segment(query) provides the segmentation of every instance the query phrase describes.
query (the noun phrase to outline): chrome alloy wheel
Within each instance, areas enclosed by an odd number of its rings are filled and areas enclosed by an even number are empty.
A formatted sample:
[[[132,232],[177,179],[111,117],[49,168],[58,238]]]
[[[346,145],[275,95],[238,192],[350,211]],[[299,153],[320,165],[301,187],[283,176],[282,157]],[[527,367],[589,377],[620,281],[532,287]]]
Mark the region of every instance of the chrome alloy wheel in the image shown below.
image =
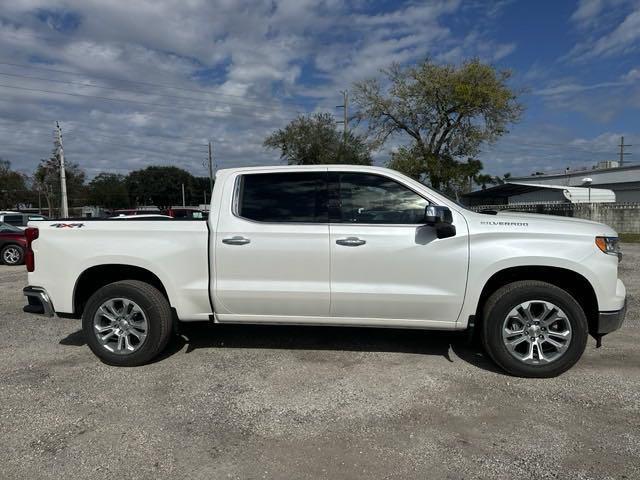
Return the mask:
[[[124,355],[133,353],[142,346],[147,336],[148,324],[144,311],[133,301],[125,298],[114,298],[106,301],[97,309],[93,319],[94,332],[100,344],[107,350],[114,353]]]
[[[3,255],[3,260],[6,264],[10,265],[14,265],[18,263],[20,259],[20,251],[15,247],[9,247],[4,250]]]
[[[557,306],[547,301],[539,300],[531,300],[518,305],[510,311],[503,323],[502,336],[505,347],[513,357],[527,364],[537,365],[550,363],[555,361],[565,354],[570,344],[572,336],[572,330],[571,325],[565,313]]]

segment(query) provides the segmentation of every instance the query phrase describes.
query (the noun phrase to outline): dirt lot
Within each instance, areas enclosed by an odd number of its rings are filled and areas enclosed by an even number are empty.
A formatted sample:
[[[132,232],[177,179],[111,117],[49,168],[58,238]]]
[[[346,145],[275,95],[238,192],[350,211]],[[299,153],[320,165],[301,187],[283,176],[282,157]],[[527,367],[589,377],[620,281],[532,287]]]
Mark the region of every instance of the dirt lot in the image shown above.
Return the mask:
[[[427,332],[303,327],[191,326],[159,362],[139,368],[115,368],[102,365],[85,346],[77,320],[45,319],[23,314],[21,289],[27,280],[23,269],[0,266],[0,478],[179,478],[202,479],[235,478],[433,478],[640,479],[640,245],[625,245],[622,275],[630,295],[630,308],[624,328],[604,339],[604,347],[596,351],[593,339],[579,364],[560,378],[545,380],[518,379],[502,374],[478,352],[454,336]]]

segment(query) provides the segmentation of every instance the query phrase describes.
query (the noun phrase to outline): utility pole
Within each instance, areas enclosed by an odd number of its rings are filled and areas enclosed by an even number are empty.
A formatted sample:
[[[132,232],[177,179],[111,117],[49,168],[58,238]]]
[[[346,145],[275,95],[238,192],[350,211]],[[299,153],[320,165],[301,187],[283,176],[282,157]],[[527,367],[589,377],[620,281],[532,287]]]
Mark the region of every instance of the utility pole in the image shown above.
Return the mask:
[[[212,148],[212,144],[210,141],[208,144],[208,168],[209,170],[210,188],[211,193],[213,190],[214,179],[213,174],[213,159]]]
[[[348,126],[349,122],[348,113],[348,91],[341,91],[343,98],[343,105],[336,106],[336,108],[343,108],[343,120],[336,123],[343,123],[343,135],[344,143],[346,144],[348,136]]]
[[[625,155],[629,155],[632,153],[625,152],[624,149],[625,147],[629,147],[633,145],[625,144],[624,141],[624,136],[621,136],[620,145],[619,144],[620,149],[619,154],[619,165],[621,168],[624,164],[624,157]]]
[[[181,184],[182,190],[182,206],[185,207],[186,205],[185,198],[185,194],[184,183]]]
[[[66,182],[66,177],[63,146],[62,135],[62,130],[57,121],[56,122],[56,141],[55,143],[60,164],[61,197],[61,207],[60,214],[61,218],[66,218],[69,216],[68,209],[68,204]]]

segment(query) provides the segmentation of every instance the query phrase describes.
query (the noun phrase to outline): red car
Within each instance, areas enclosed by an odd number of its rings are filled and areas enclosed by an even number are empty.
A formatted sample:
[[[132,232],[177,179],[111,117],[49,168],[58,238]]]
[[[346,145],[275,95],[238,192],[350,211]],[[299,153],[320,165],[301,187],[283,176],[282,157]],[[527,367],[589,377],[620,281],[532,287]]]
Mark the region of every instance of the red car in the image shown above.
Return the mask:
[[[10,265],[18,265],[24,263],[24,256],[26,248],[26,241],[25,232],[19,228],[9,224],[0,222],[0,262]]]

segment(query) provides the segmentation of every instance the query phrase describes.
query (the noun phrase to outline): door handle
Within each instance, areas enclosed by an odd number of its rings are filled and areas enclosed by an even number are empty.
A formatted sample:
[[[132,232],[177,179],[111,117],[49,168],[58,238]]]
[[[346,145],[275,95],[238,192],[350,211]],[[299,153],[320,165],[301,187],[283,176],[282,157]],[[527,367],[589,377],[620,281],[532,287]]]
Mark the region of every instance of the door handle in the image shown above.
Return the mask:
[[[362,239],[355,237],[348,237],[348,238],[336,240],[336,244],[344,246],[348,246],[352,247],[359,246],[366,244],[366,241]]]
[[[235,237],[228,238],[224,238],[222,241],[223,243],[231,245],[243,245],[248,244],[250,243],[250,239],[240,236],[233,236]]]

